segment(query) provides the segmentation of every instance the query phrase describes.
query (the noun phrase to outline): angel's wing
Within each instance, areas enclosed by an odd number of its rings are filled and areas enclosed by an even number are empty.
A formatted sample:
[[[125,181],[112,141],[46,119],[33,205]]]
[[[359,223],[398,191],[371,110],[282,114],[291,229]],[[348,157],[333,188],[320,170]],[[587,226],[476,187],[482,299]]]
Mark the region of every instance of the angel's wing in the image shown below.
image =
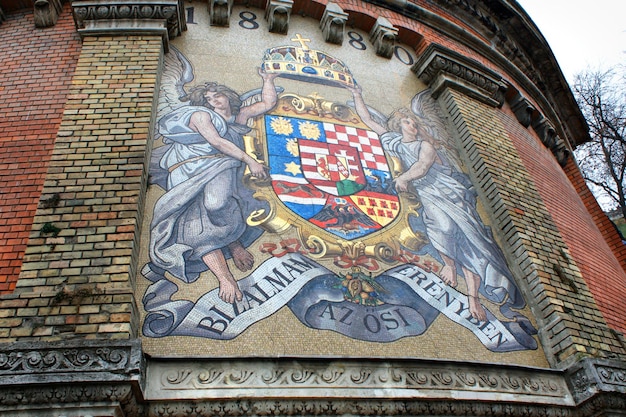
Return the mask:
[[[460,159],[454,142],[448,131],[444,121],[443,114],[438,104],[432,97],[432,93],[430,89],[426,89],[417,94],[411,101],[411,109],[419,118],[430,134],[434,137],[437,142],[436,146],[439,151],[444,153],[455,170],[462,171]]]
[[[159,96],[157,119],[186,104],[180,100],[187,94],[183,87],[194,79],[193,68],[191,64],[183,54],[171,45],[169,53],[165,55],[164,68],[162,75],[161,88]]]
[[[193,80],[194,77],[192,65],[182,53],[172,46],[170,46],[170,52],[165,55],[164,67],[162,77],[157,110],[157,121],[167,114],[187,104],[180,99],[186,95],[185,85]],[[169,147],[167,145],[153,148],[151,155],[150,166],[150,183],[159,185],[166,191],[167,171],[160,167],[160,160]],[[154,136],[153,138],[156,142],[161,136],[158,129],[154,129]]]

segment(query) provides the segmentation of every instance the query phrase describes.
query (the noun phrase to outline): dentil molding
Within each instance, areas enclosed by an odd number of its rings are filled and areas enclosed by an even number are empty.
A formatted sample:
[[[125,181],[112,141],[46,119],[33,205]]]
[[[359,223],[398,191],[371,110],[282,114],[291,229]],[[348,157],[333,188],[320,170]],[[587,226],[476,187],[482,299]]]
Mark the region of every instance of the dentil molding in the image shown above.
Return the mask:
[[[169,47],[169,39],[179,36],[186,28],[183,0],[80,0],[71,2],[75,23],[80,37],[104,35],[108,36],[131,35],[156,35],[161,37],[166,51]]]

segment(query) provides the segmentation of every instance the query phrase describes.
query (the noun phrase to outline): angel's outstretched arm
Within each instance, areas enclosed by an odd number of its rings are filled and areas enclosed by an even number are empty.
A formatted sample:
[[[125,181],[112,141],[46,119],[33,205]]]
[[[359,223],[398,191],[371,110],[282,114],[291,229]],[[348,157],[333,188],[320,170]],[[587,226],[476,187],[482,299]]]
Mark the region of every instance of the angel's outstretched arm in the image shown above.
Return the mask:
[[[416,162],[403,173],[395,179],[395,186],[397,191],[408,191],[409,184],[413,181],[423,177],[429,170],[437,157],[435,148],[429,142],[423,142],[420,149],[418,162]]]
[[[259,178],[263,178],[267,177],[267,167],[261,164],[247,154],[230,141],[220,136],[213,123],[209,114],[200,110],[192,115],[188,126],[202,135],[207,142],[224,154],[239,160],[247,164],[252,175]]]
[[[385,127],[373,119],[363,99],[362,94],[362,90],[360,86],[357,85],[353,87],[345,87],[352,93],[354,101],[355,109],[362,121],[376,133],[380,136],[388,130]]]
[[[249,119],[265,113],[270,110],[276,105],[277,99],[277,92],[274,84],[274,80],[279,74],[269,74],[259,67],[258,72],[263,81],[263,84],[261,92],[261,101],[255,103],[241,108],[240,112],[237,116],[236,121],[241,124],[245,124]]]

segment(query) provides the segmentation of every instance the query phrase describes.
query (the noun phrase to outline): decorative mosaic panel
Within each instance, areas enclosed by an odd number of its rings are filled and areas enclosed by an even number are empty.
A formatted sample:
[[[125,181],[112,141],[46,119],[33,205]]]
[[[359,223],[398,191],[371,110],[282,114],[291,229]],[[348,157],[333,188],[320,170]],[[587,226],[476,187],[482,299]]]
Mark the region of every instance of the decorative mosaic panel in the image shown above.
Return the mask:
[[[188,32],[173,41],[165,60],[154,137],[138,287],[145,349],[154,356],[345,356],[416,357],[490,361],[545,366],[532,316],[488,224],[475,190],[466,173],[441,109],[410,69],[417,57],[409,45],[396,44],[389,60],[376,55],[366,33],[349,29],[342,45],[326,43],[315,19],[291,15],[288,36],[269,33],[261,10],[234,7],[229,27],[210,26],[205,6],[190,2],[187,8]]]

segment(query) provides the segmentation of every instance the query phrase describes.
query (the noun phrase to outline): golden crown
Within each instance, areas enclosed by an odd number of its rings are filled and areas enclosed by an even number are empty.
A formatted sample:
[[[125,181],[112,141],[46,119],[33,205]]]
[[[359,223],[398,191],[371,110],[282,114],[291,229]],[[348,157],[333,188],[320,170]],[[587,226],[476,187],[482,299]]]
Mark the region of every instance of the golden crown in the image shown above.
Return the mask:
[[[337,59],[321,51],[313,50],[309,49],[307,43],[311,40],[302,38],[300,34],[296,34],[296,38],[290,40],[295,42],[299,42],[301,46],[282,46],[276,47],[266,50],[263,60],[263,68],[266,73],[276,73],[285,78],[295,79],[301,81],[329,85],[339,87],[347,86],[354,87],[355,82],[350,71],[344,63]]]

